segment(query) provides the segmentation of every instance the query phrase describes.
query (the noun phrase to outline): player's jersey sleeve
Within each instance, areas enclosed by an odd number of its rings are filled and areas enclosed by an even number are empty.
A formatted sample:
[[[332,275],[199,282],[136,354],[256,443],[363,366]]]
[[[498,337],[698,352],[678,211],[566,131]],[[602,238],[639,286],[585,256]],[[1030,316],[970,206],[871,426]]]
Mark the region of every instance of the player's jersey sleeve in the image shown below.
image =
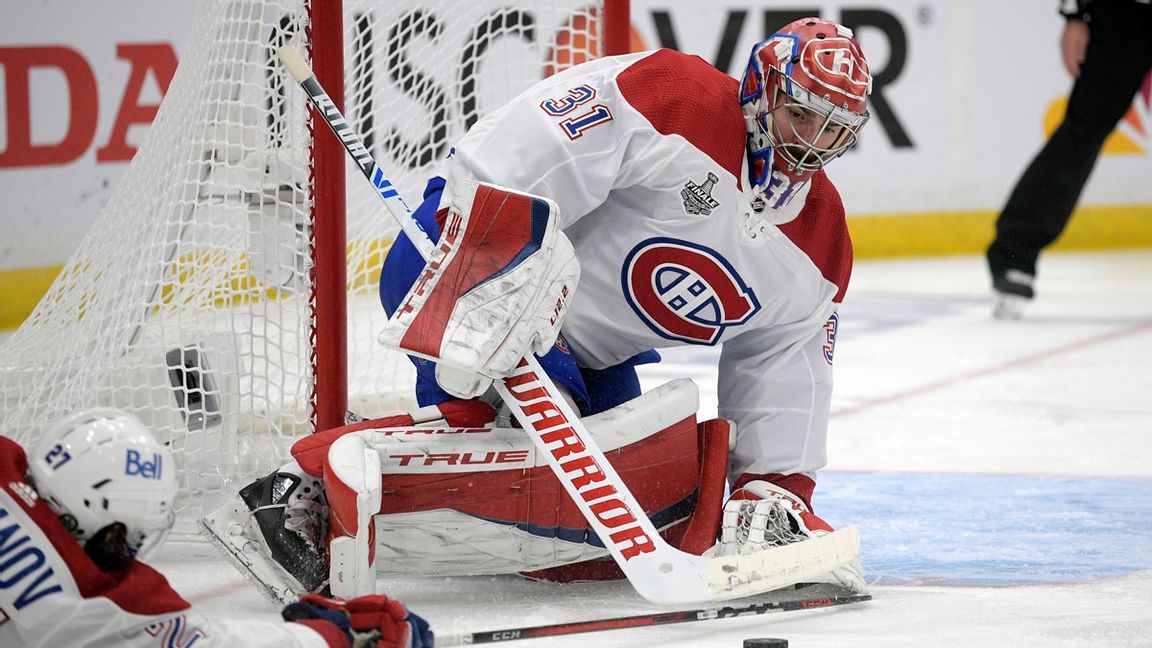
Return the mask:
[[[231,648],[239,645],[248,648],[330,648],[344,644],[328,643],[321,634],[302,624],[258,619],[208,619],[193,609],[180,613],[152,615],[137,615],[124,612],[109,602],[97,600],[92,604],[84,605],[71,614],[64,613],[52,625],[29,628],[12,627],[14,642],[1,644],[34,648],[53,648],[69,646],[107,645],[125,648],[170,648],[176,646],[193,646],[197,648]],[[6,641],[5,628],[0,625],[0,640]]]
[[[762,332],[749,332],[727,341],[722,350],[718,383],[718,415],[736,423],[736,442],[730,461],[730,476],[733,480],[743,473],[766,474],[813,473],[826,464],[826,441],[833,380],[831,360],[838,317],[833,313],[805,339],[783,349],[772,348]]]
[[[833,358],[840,319],[837,308],[845,296],[852,269],[853,252],[840,196],[822,171],[814,175],[805,205],[797,218],[779,228],[819,271],[834,295],[824,311],[797,323],[805,330],[790,338],[780,327],[750,330],[725,342],[720,361],[718,391],[720,416],[735,421],[737,435],[730,465],[730,478],[735,479],[744,473],[767,474],[813,473],[826,464],[826,443],[833,382]]]
[[[345,644],[327,641],[320,633],[302,624],[254,619],[219,619],[210,621],[195,612],[153,622],[137,635],[142,643],[127,643],[122,645],[161,648],[172,646],[186,646],[220,648],[236,646],[255,648],[333,648]],[[195,643],[167,643],[167,636],[182,636],[188,639],[195,637]],[[332,626],[332,632],[337,633],[336,627]]]
[[[651,138],[653,128],[622,95],[614,79],[630,66],[652,53],[600,59],[560,73],[534,85],[512,101],[482,119],[457,143],[443,170],[448,183],[440,205],[449,204],[453,185],[466,180],[477,180],[549,198],[560,206],[560,224],[563,229],[602,204],[611,190],[645,182],[646,178],[658,176],[664,166],[676,156],[675,146],[688,146],[687,141]]]
[[[138,561],[119,573],[99,571],[26,479],[27,463],[23,450],[14,441],[0,436],[0,646],[29,648],[104,645],[131,648],[210,647],[327,648],[330,644],[318,633],[302,625],[258,620],[206,620],[172,589],[161,573]]]

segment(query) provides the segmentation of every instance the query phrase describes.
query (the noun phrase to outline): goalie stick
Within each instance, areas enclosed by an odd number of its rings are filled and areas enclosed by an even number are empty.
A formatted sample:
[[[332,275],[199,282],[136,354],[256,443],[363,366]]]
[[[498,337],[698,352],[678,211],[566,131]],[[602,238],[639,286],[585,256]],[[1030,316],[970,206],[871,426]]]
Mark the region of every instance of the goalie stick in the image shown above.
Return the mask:
[[[780,612],[802,611],[858,603],[871,600],[871,594],[835,594],[826,596],[812,596],[796,599],[750,603],[746,605],[661,612],[623,617],[614,617],[573,622],[509,628],[477,632],[436,636],[436,647],[446,647],[514,641],[622,629],[648,627]]]
[[[692,555],[668,545],[537,361],[530,353],[508,377],[493,382],[498,392],[637,592],[648,600],[659,603],[685,603],[731,599],[765,592],[810,580],[846,564],[859,555],[859,533],[850,525],[822,536],[745,555],[731,556]],[[301,85],[320,118],[327,122],[393,217],[427,261],[436,246],[412,217],[410,210],[311,71],[299,51],[287,44],[277,51],[292,77]],[[593,482],[586,477],[598,472],[602,479]]]

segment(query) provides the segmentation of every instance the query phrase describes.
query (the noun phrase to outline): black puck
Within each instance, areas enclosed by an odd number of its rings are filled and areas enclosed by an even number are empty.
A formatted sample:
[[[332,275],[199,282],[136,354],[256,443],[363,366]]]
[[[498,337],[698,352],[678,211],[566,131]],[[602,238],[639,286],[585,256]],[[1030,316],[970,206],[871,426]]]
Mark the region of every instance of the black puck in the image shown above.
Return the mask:
[[[789,643],[787,639],[779,638],[751,638],[743,640],[743,648],[788,648]]]

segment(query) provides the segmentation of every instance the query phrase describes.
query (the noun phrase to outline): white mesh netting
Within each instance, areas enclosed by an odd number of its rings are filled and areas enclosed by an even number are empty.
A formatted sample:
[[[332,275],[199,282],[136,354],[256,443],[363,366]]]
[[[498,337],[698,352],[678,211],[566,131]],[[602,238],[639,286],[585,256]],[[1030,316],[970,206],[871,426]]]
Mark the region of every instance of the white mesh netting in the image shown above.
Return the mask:
[[[0,348],[0,429],[29,448],[51,420],[80,408],[109,404],[135,413],[174,449],[182,486],[181,519],[191,520],[251,479],[284,463],[291,440],[310,431],[313,385],[311,294],[311,138],[304,95],[281,70],[274,50],[287,41],[309,52],[308,6],[303,1],[204,0],[183,51],[181,63],[147,139],[98,220],[35,311]],[[344,2],[345,114],[412,207],[435,163],[446,155],[451,142],[480,117],[554,69],[596,55],[596,8],[580,1],[368,0]],[[358,172],[347,172],[348,409],[366,417],[412,406],[410,365],[373,342],[383,316],[376,297],[379,268],[396,228]]]

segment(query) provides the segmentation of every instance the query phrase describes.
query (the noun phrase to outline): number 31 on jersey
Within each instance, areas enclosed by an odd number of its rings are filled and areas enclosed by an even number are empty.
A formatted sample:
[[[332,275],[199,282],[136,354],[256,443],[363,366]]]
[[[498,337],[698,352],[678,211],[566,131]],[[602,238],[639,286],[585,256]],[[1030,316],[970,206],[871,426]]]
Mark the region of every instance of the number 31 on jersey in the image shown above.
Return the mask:
[[[583,136],[585,132],[596,126],[611,121],[613,117],[608,107],[598,103],[573,114],[590,102],[597,96],[595,89],[587,85],[579,85],[567,91],[564,96],[543,101],[540,106],[543,111],[550,116],[559,118],[558,125],[570,140],[575,140]]]

